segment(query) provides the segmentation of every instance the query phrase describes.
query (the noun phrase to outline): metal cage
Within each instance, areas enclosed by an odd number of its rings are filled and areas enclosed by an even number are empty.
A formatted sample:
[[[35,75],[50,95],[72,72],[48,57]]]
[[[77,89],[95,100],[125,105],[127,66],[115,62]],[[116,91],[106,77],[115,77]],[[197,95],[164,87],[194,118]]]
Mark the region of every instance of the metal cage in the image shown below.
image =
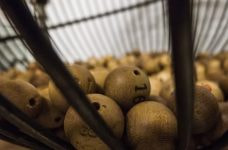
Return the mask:
[[[191,133],[191,121],[193,109],[194,78],[193,61],[198,51],[206,51],[210,53],[220,52],[228,49],[228,32],[227,28],[228,20],[228,0],[171,0],[167,1],[163,0],[133,0],[128,2],[119,0],[115,1],[96,2],[77,0],[79,1],[51,1],[46,5],[47,1],[36,1],[26,2],[22,0],[0,0],[1,11],[0,26],[0,70],[5,70],[11,67],[26,68],[29,63],[35,60],[41,64],[71,105],[75,108],[83,119],[110,148],[118,150],[123,149],[128,149],[123,143],[115,138],[103,120],[89,103],[87,98],[80,88],[74,81],[71,75],[66,69],[63,62],[71,63],[77,60],[85,60],[92,56],[114,55],[118,57],[134,49],[139,49],[147,52],[152,51],[162,51],[167,50],[171,52],[175,77],[176,80],[177,110],[182,112],[178,117],[178,144],[177,148],[181,150],[187,148],[189,144]],[[0,96],[0,115],[9,122],[14,124],[1,125],[0,132],[0,137],[5,140],[34,149],[74,149],[71,145],[57,137],[50,131],[41,127],[30,119],[9,102],[2,96]],[[226,133],[219,140],[209,147],[204,149],[220,149],[228,143],[228,133]],[[66,7],[66,3],[69,3],[70,9]],[[73,101],[76,97],[79,101]],[[185,98],[185,102],[180,100]],[[60,20],[54,20],[55,17]]]

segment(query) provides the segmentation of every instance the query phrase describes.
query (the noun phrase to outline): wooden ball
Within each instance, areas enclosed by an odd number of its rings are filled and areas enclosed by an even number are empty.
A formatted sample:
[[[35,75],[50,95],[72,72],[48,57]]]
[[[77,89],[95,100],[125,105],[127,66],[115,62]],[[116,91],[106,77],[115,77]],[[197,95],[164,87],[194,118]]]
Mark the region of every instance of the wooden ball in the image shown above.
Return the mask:
[[[209,89],[202,86],[196,86],[195,91],[195,97],[193,115],[193,134],[201,134],[206,132],[213,128],[216,124],[220,117],[220,112],[218,106],[217,100],[209,90]],[[173,94],[171,98],[168,102],[169,102],[169,106],[173,112],[178,115],[176,111],[176,104],[175,95]]]
[[[171,110],[164,105],[156,102],[150,101],[146,101],[138,104],[131,108],[127,115],[126,129],[128,140],[130,144],[133,149],[142,150],[156,149],[157,150],[174,150],[175,148],[175,139],[177,135],[177,121],[175,116]]]
[[[71,107],[70,107],[67,112],[65,117],[64,124],[64,130],[67,137],[73,146],[79,150],[109,150],[108,146],[102,141],[86,123],[82,120],[77,112]],[[88,97],[91,103],[101,116],[117,138],[121,138],[123,133],[124,127],[124,117],[122,112],[120,108],[117,103],[110,98],[104,95],[98,94],[89,94]]]
[[[29,83],[22,80],[10,80],[4,79],[4,81],[0,81],[0,94],[5,97],[18,108],[27,115],[32,118],[34,118],[38,116],[41,113],[43,104],[43,99],[39,94],[37,90],[34,86]]]
[[[106,95],[117,101],[117,102],[122,108],[127,109],[131,108],[133,105],[139,102],[144,100],[149,96],[150,92],[150,83],[148,78],[144,72],[138,68],[137,67],[129,66],[123,66],[125,67],[120,67],[110,72],[106,79],[104,88],[105,90],[105,95]]]

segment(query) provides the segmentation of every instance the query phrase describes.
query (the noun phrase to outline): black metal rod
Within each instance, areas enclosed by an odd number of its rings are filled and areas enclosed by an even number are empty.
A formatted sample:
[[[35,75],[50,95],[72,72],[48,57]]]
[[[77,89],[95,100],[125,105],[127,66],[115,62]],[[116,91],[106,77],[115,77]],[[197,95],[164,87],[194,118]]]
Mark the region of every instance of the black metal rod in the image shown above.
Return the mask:
[[[174,69],[175,76],[176,94],[177,111],[178,127],[178,145],[177,149],[180,150],[186,149],[188,148],[191,135],[192,127],[193,105],[193,100],[194,98],[193,93],[194,89],[193,78],[193,48],[191,27],[192,25],[190,11],[190,0],[168,0],[169,8],[169,20],[171,36],[172,50],[172,58]]]
[[[17,128],[10,124],[5,122],[1,122],[0,129],[0,137],[1,139],[14,144],[26,147],[31,148],[35,150],[52,150],[46,146],[38,141],[27,135],[17,129]]]
[[[58,150],[73,149],[73,147],[69,144],[57,137],[52,134],[49,130],[45,129],[36,123],[23,113],[15,106],[8,101],[7,99],[0,95],[0,114],[2,118],[3,118],[12,124],[13,124],[22,131],[35,139],[39,140],[41,143],[45,144],[49,147],[53,149]]]
[[[123,150],[125,149],[121,142],[118,140],[116,138],[98,113],[93,107],[86,96],[75,81],[71,75],[67,70],[65,66],[55,52],[51,44],[47,38],[46,34],[40,29],[38,25],[34,20],[30,12],[25,9],[21,1],[9,0],[1,0],[0,2],[1,6],[5,13],[9,16],[19,32],[24,38],[26,42],[31,49],[34,56],[37,60],[44,68],[53,80],[58,88],[62,91],[62,93],[66,98],[67,100],[80,115],[82,118],[95,132],[109,147],[115,150]]]

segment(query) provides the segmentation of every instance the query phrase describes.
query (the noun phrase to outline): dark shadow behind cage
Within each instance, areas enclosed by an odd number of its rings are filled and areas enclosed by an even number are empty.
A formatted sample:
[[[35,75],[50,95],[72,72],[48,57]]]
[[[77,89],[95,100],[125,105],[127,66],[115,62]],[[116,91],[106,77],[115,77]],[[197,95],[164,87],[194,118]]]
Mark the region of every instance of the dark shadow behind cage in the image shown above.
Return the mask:
[[[0,25],[1,23],[0,58],[0,69],[5,70],[10,67],[16,66],[23,69],[31,62],[35,59],[42,65],[50,76],[61,90],[68,101],[79,113],[103,141],[113,149],[127,149],[122,143],[115,138],[104,122],[94,109],[90,105],[86,97],[65,68],[62,61],[71,63],[77,60],[85,60],[93,55],[97,57],[107,55],[121,56],[125,53],[135,49],[146,51],[162,51],[169,50],[172,52],[175,76],[176,82],[178,111],[182,112],[178,119],[178,149],[185,149],[189,143],[191,132],[191,123],[193,100],[193,60],[198,51],[207,51],[211,53],[223,51],[227,49],[228,43],[227,29],[228,15],[227,8],[228,2],[224,0],[212,1],[214,0],[198,0],[194,1],[180,0],[172,0],[168,1],[162,0],[134,1],[127,3],[119,0],[101,3],[86,4],[81,1],[70,1],[72,9],[68,10],[64,1],[54,2],[51,0],[45,14],[42,5],[33,4],[35,5],[27,4],[23,1],[3,0],[0,3],[2,7]],[[2,125],[0,132],[3,139],[37,149],[74,149],[70,145],[55,136],[49,131],[43,128],[30,120],[18,110],[9,103],[5,98],[1,97],[0,113],[4,118],[10,122],[14,121],[13,130],[9,130]],[[207,149],[217,149],[227,143],[227,132],[219,141]],[[69,14],[73,12],[79,16],[73,16]],[[53,20],[53,15],[61,20]],[[16,137],[21,134],[20,142]],[[100,10],[103,6],[108,10]],[[49,21],[44,19],[49,16]],[[79,101],[73,101],[76,97]],[[185,102],[180,100],[185,98]],[[91,11],[85,11],[86,8]]]

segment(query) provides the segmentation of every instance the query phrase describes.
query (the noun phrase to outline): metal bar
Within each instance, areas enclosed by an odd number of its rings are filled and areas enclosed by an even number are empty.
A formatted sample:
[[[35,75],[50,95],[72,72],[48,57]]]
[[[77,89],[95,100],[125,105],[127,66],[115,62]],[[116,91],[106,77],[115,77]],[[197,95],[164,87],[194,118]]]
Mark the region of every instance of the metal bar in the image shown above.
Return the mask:
[[[0,127],[0,137],[1,139],[17,145],[18,145],[31,148],[35,150],[41,150],[39,149],[46,150],[52,150],[43,144],[32,138],[20,131],[12,125],[8,123],[4,123],[4,121],[2,121]]]
[[[96,19],[108,16],[116,14],[130,10],[145,6],[151,4],[155,2],[159,1],[161,0],[147,0],[147,1],[126,7],[114,10],[112,10],[112,11],[99,14],[86,17],[79,19],[77,19],[63,23],[58,24],[56,25],[52,25],[48,27],[46,27],[50,30],[56,29],[62,27],[70,25],[77,24],[84,22],[90,21]],[[11,36],[0,38],[0,42],[5,41],[12,40],[16,38],[23,38],[23,37],[16,35],[12,36]]]
[[[112,132],[105,123],[104,121],[98,113],[93,107],[90,103],[87,97],[79,87],[79,86],[65,67],[65,66],[55,52],[51,44],[47,38],[46,34],[44,34],[37,24],[33,19],[31,13],[25,9],[21,1],[9,0],[1,0],[0,3],[3,10],[8,14],[20,33],[24,38],[28,45],[31,49],[34,56],[37,60],[44,68],[53,80],[58,88],[62,91],[62,93],[66,98],[67,100],[80,115],[82,118],[94,131],[109,147],[115,150],[123,150],[125,149],[121,142],[115,138]]]
[[[169,8],[169,20],[171,36],[172,48],[172,58],[175,76],[176,94],[177,111],[178,127],[178,144],[177,149],[179,150],[188,149],[189,144],[191,136],[192,127],[193,105],[193,101],[194,97],[193,95],[194,91],[193,76],[193,50],[191,26],[192,26],[191,18],[190,13],[190,0],[168,0]]]
[[[43,128],[28,117],[23,113],[15,106],[8,101],[7,99],[0,95],[0,115],[6,120],[17,127],[22,131],[29,135],[35,139],[39,140],[41,143],[45,144],[51,148],[57,150],[65,150],[65,148],[74,150],[73,149],[71,145],[58,138],[52,134],[49,130]]]

